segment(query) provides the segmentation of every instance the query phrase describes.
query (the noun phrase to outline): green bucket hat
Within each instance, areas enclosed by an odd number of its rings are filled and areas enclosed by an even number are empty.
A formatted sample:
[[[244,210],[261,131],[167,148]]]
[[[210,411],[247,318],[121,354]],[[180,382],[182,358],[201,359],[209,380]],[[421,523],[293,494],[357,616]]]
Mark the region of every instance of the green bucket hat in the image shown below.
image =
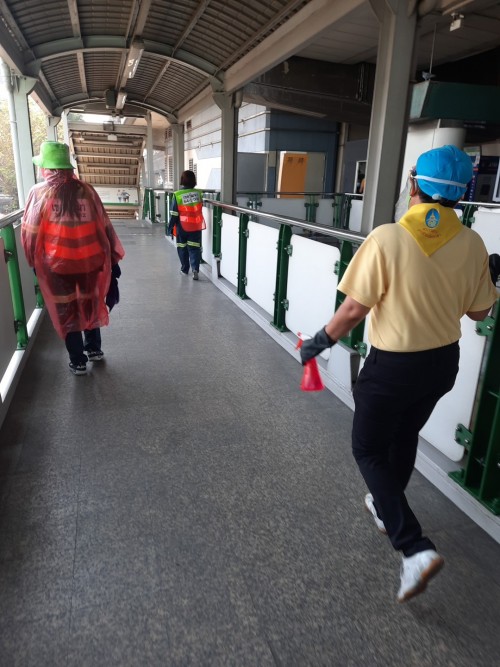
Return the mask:
[[[40,154],[32,158],[33,163],[41,168],[52,169],[73,169],[70,159],[69,147],[63,143],[48,141],[41,143],[40,150]]]

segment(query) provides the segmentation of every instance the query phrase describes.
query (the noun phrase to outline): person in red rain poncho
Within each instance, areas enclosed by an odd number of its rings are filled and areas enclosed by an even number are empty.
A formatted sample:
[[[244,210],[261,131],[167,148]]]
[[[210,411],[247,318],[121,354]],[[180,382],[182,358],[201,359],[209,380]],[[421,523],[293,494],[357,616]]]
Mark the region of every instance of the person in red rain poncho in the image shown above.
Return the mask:
[[[45,181],[35,185],[29,193],[22,221],[21,239],[28,264],[34,268],[47,309],[56,331],[65,342],[70,358],[69,368],[76,375],[85,375],[87,361],[102,361],[100,328],[110,323],[106,299],[112,276],[117,277],[120,272],[118,263],[124,256],[124,250],[96,192],[90,185],[80,180],[74,175],[68,145],[50,141],[42,143],[39,156],[32,157],[34,164],[40,167]]]

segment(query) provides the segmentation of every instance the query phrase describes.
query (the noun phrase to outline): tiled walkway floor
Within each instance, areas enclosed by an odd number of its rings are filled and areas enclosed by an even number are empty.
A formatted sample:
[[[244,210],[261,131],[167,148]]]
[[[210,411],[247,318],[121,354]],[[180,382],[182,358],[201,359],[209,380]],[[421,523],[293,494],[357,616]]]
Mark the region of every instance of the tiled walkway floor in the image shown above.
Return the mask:
[[[127,252],[120,283],[122,298],[102,336],[106,359],[81,378],[69,374],[64,346],[45,319],[0,435],[0,660],[2,667],[284,666],[311,667],[497,667],[500,663],[500,547],[416,472],[408,495],[424,526],[446,559],[446,567],[423,595],[403,606],[396,602],[400,560],[363,510],[364,486],[350,454],[351,411],[328,392],[305,394],[299,391],[301,366],[202,274],[198,283],[180,275],[175,249],[164,237],[162,228],[131,220],[115,224]]]

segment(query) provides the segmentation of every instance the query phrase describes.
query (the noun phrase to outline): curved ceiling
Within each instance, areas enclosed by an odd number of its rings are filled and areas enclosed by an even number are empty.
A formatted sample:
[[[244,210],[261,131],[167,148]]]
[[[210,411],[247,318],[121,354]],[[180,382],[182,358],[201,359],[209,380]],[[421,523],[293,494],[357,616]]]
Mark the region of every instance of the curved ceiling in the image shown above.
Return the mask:
[[[50,115],[59,116],[63,110],[72,108],[99,113],[113,113],[119,116],[136,117],[150,109],[172,122],[176,121],[182,108],[209,85],[214,92],[234,92],[292,55],[344,64],[372,63],[376,61],[379,27],[375,11],[380,11],[393,0],[176,0],[0,0],[0,55],[16,74],[36,78],[34,96]],[[499,44],[500,4],[495,0],[409,0],[408,7],[419,7],[422,15],[416,62],[419,68],[453,60],[490,49]],[[450,32],[450,25],[456,13],[465,17],[459,29]]]
[[[1,0],[0,9],[2,22],[0,36],[3,56],[18,73],[39,79],[33,92],[48,111],[57,117],[65,109],[89,103],[96,109],[96,105],[106,100],[106,91],[110,91],[107,109],[119,99],[118,112],[129,102],[175,120],[179,109],[209,84],[216,91],[224,91],[224,72],[308,3],[307,0],[249,0],[244,3],[233,0],[184,0],[178,3],[161,0],[53,0],[43,3],[38,0]]]

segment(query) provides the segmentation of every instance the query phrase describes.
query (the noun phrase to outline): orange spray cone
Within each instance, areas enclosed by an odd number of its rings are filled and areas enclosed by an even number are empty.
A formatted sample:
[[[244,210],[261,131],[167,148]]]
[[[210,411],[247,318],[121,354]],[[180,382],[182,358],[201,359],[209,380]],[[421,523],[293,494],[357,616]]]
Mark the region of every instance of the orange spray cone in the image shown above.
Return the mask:
[[[313,358],[305,363],[303,375],[300,387],[301,391],[319,391],[324,390],[325,386],[322,380],[316,358]],[[298,333],[299,339],[296,349],[300,349],[303,341],[300,332]]]

